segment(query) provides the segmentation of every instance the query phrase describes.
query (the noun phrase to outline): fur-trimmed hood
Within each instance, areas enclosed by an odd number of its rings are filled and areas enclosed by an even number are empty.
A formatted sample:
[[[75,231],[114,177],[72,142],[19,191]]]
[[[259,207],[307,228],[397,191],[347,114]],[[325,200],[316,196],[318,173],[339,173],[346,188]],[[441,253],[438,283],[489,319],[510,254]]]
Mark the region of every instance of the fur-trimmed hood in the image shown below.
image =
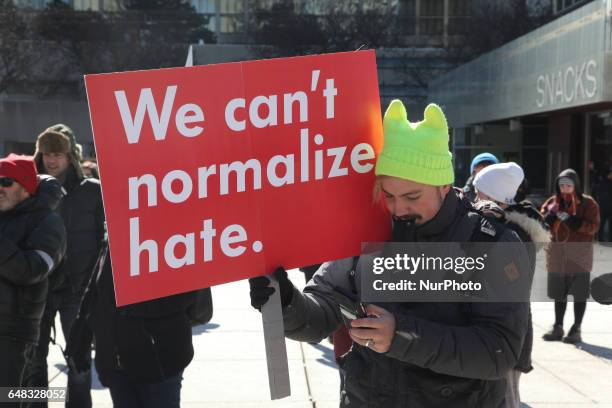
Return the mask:
[[[551,240],[551,236],[547,226],[542,217],[535,207],[531,203],[524,201],[520,203],[509,207],[505,209],[505,217],[506,221],[513,224],[522,229],[532,242],[539,244],[548,244]]]
[[[36,151],[34,155],[34,159],[39,173],[44,175],[46,172],[42,159],[43,153],[67,153],[70,160],[70,164],[79,180],[84,178],[80,163],[82,156],[82,146],[76,142],[76,138],[72,129],[66,125],[62,124],[56,124],[43,131],[38,137],[36,143]]]

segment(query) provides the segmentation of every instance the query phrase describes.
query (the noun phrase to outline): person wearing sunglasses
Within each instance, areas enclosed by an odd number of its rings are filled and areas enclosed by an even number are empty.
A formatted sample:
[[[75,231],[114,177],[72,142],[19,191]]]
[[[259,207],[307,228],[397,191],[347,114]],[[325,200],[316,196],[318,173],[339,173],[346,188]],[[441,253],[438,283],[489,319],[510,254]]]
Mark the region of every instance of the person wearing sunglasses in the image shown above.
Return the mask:
[[[54,178],[47,176],[37,176],[34,161],[28,157],[12,154],[0,160],[0,367],[0,384],[4,387],[17,387],[22,386],[24,367],[39,336],[40,318],[44,310],[48,284],[48,276],[61,261],[65,250],[65,229],[61,219],[54,211],[61,198],[61,185]]]

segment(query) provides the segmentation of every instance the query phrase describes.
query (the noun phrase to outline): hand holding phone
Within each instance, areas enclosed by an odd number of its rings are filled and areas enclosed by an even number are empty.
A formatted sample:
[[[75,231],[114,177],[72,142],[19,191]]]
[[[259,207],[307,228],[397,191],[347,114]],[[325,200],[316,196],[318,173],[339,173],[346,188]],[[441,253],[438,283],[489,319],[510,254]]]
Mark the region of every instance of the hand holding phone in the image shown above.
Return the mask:
[[[367,317],[367,313],[365,309],[365,305],[357,300],[357,296],[339,287],[333,287],[334,290],[332,294],[338,305],[343,319],[346,326],[350,328],[351,326],[351,321],[355,319]]]
[[[395,322],[395,316],[387,310],[374,304],[367,304],[368,317],[361,319],[357,319],[350,322],[351,326],[349,330],[349,335],[354,342],[373,351],[380,353],[384,353],[389,350],[395,334],[396,323]]]

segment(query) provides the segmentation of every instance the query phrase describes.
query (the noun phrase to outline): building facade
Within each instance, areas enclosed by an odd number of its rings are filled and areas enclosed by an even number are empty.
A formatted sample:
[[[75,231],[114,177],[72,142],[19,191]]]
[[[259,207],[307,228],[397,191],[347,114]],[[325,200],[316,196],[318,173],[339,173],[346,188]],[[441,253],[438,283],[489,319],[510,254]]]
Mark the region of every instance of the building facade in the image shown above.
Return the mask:
[[[453,41],[453,37],[460,36],[463,32],[469,18],[472,0],[394,0],[388,2],[389,6],[395,8],[402,17],[408,44],[415,45],[442,45]],[[248,43],[249,39],[245,35],[247,21],[250,13],[257,9],[269,9],[282,0],[189,0],[196,11],[209,17],[209,23],[208,28],[215,33],[219,43]],[[119,9],[119,0],[64,0],[76,10],[109,11],[115,11]],[[309,14],[322,15],[326,12],[330,2],[323,0],[294,0],[300,9]],[[24,8],[43,9],[50,0],[14,0],[15,4]],[[339,2],[335,6],[342,6],[343,2]],[[568,3],[573,0],[563,0]]]
[[[552,5],[553,7],[553,12],[556,14],[561,14],[569,12],[593,0],[554,0]]]
[[[451,71],[430,83],[429,97],[443,105],[452,128],[452,142],[459,182],[468,178],[470,158],[483,151],[490,151],[504,161],[515,161],[523,165],[532,188],[537,192],[548,193],[554,188],[554,179],[561,170],[570,167],[578,172],[587,192],[600,173],[606,171],[612,163],[612,0],[594,0],[572,10],[546,25],[497,49]]]
[[[400,48],[377,50],[377,58],[381,97],[381,103],[384,107],[392,98],[403,98],[410,114],[421,115],[427,98],[427,81],[447,71],[453,66],[449,61],[445,52],[446,47],[458,43],[469,18],[469,11],[473,0],[395,0],[388,3],[397,16],[401,29]],[[93,154],[94,150],[86,101],[66,96],[42,100],[35,95],[6,95],[0,95],[0,121],[6,129],[10,130],[4,140],[0,140],[0,156],[10,152],[28,153],[32,151],[35,135],[52,123],[63,122],[73,127],[87,154]],[[281,0],[190,0],[196,11],[209,17],[209,29],[216,34],[217,44],[200,44],[196,47],[199,64],[216,63],[259,58],[250,50],[253,41],[248,35],[249,14],[258,9],[270,9]],[[350,4],[325,0],[295,0],[297,11],[323,17],[332,3],[336,7]],[[66,0],[74,9],[112,12],[118,10],[118,0]],[[14,0],[16,4],[25,9],[39,10],[44,8],[48,0]],[[347,7],[347,13],[352,11]]]

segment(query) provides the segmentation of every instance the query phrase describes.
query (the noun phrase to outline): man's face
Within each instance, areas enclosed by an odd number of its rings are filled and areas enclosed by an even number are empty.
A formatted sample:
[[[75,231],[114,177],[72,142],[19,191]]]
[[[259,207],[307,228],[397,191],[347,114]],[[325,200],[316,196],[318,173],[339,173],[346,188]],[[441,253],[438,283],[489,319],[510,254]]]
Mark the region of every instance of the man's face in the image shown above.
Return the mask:
[[[560,184],[560,190],[562,194],[572,194],[574,191],[575,190],[574,185],[566,184]]]
[[[413,220],[417,225],[421,225],[432,219],[438,212],[442,205],[443,201],[450,189],[450,185],[446,186],[431,186],[395,177],[385,176],[380,179],[382,192],[384,196],[386,205],[390,213],[395,217],[404,220]]]
[[[48,174],[54,177],[57,177],[63,174],[67,169],[69,165],[69,159],[67,153],[43,153],[43,163],[46,170]]]
[[[29,197],[29,193],[17,182],[14,179],[0,176],[0,212],[3,212],[11,210],[21,202]]]

